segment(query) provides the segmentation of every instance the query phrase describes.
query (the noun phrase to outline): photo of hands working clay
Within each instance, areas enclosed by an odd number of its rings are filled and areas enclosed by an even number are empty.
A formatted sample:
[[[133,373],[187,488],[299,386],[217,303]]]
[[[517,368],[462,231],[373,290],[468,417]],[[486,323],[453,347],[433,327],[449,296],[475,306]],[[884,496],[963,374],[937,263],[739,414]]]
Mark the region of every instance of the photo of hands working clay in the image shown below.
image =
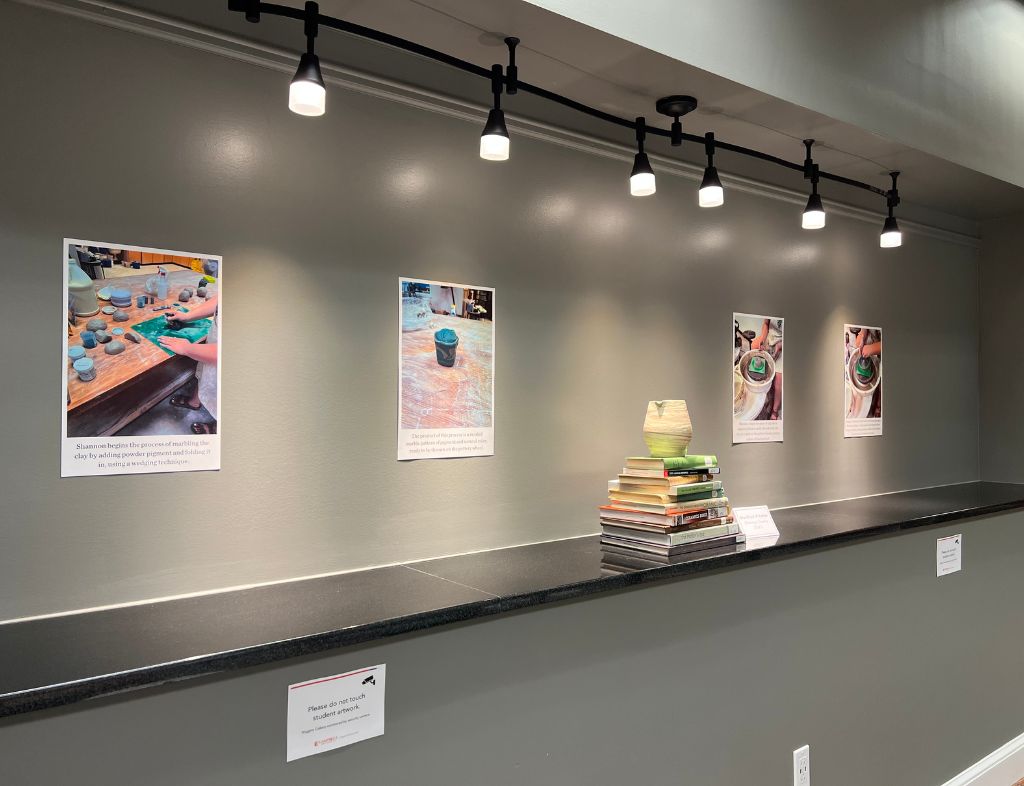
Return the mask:
[[[846,436],[876,436],[882,434],[882,332],[880,328],[849,324],[844,326],[844,368]]]
[[[488,288],[475,288],[452,284],[401,279],[400,426],[404,429],[436,429],[489,428],[493,426],[493,361],[494,291]]]
[[[69,240],[65,241],[67,320],[64,364],[66,377],[65,437],[156,437],[217,434],[218,420],[218,349],[221,259],[130,247],[101,246]]]
[[[784,319],[741,314],[734,314],[734,342],[733,409],[734,419],[742,421],[780,421],[783,415],[783,345]]]

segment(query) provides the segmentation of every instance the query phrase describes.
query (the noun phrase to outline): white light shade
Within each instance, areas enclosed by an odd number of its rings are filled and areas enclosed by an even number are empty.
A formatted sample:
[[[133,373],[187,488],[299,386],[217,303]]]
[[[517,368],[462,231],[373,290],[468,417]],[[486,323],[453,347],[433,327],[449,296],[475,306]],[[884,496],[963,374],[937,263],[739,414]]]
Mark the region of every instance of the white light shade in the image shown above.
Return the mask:
[[[885,248],[891,248],[900,247],[902,243],[902,234],[900,230],[883,232],[880,236],[880,247]]]
[[[902,235],[897,222],[895,218],[891,215],[886,218],[880,238],[880,246],[883,248],[893,248],[901,246],[902,242]]]
[[[498,134],[485,134],[480,137],[480,158],[491,161],[503,161],[509,159],[510,141],[509,137]]]
[[[699,207],[716,207],[724,204],[724,190],[722,186],[718,185],[703,186],[699,190]]]
[[[810,196],[806,207],[802,216],[802,228],[811,230],[820,229],[825,226],[826,216],[820,196],[814,191]]]
[[[289,92],[289,109],[294,113],[305,116],[321,116],[325,113],[326,99],[326,90],[324,86],[313,81],[303,80],[296,80],[291,82]]]
[[[802,229],[820,229],[825,226],[826,218],[826,213],[822,210],[808,210],[803,213],[802,220]]]
[[[656,193],[656,179],[653,172],[639,172],[630,176],[630,192],[632,196],[647,196]]]

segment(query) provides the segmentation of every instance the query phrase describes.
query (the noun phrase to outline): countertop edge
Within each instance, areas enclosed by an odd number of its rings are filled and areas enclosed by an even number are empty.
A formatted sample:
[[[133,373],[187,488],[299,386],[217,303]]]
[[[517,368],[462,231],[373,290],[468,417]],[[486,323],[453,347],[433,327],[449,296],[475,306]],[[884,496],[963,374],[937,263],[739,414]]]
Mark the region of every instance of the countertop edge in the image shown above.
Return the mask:
[[[915,530],[1024,508],[1023,499],[947,511],[894,522],[888,522],[778,545],[721,555],[637,572],[597,578],[516,594],[484,599],[338,629],[216,653],[0,695],[0,719],[70,705],[86,700],[119,694],[315,654],[451,624],[653,583],[701,575],[756,562],[769,561],[909,530]]]

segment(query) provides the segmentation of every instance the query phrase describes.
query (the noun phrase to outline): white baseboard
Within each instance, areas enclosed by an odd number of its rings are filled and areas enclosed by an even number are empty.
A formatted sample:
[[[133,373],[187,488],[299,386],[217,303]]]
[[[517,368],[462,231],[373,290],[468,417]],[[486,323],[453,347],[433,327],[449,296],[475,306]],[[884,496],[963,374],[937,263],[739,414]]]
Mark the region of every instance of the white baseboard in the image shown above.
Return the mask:
[[[1024,734],[1021,734],[950,780],[942,786],[1011,786],[1024,777]]]

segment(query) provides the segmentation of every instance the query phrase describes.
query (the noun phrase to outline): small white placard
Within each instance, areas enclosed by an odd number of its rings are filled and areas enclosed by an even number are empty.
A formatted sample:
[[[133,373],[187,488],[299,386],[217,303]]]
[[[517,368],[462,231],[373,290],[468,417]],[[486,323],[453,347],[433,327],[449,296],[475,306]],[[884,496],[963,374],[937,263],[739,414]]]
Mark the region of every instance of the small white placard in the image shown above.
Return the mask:
[[[779,537],[779,532],[775,524],[770,511],[767,506],[745,507],[733,508],[734,519],[741,531],[748,539],[759,538]]]
[[[937,549],[936,553],[937,565],[937,576],[941,577],[961,570],[962,558],[962,534],[937,539]]]
[[[385,664],[346,673],[312,680],[288,686],[287,725],[287,762],[349,745],[384,733]]]

